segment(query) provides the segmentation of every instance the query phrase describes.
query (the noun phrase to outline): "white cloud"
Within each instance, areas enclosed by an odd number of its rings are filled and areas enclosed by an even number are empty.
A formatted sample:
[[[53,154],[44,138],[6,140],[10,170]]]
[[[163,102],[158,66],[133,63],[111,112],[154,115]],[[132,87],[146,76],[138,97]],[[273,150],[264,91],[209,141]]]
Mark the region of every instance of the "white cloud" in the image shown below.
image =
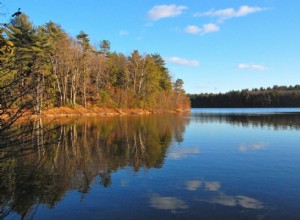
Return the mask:
[[[211,24],[205,24],[203,27],[203,32],[205,33],[216,32],[220,30],[220,27],[214,24],[210,23]]]
[[[257,7],[253,7],[245,5],[244,6],[240,6],[240,8],[236,10],[234,8],[230,8],[217,10],[211,10],[207,12],[201,13],[197,13],[193,15],[197,17],[202,16],[206,16],[219,18],[218,19],[219,22],[224,22],[222,21],[236,17],[240,17],[245,16],[250,14],[259,12],[267,10],[266,8]]]
[[[174,17],[179,15],[182,14],[183,11],[187,9],[187,7],[185,6],[167,5],[156,5],[158,6],[154,6],[151,10],[148,11],[148,15],[150,19],[155,21],[163,18]]]
[[[165,59],[167,60],[166,61],[177,64],[181,65],[190,66],[199,66],[200,64],[200,62],[196,60],[188,60],[184,58],[176,57],[169,57]]]
[[[202,32],[202,29],[200,27],[193,25],[188,25],[190,26],[186,27],[185,32],[192,34],[198,34]]]
[[[190,25],[186,27],[185,32],[192,34],[205,34],[213,32],[216,32],[220,30],[220,27],[219,26],[212,23],[208,23],[210,24],[206,24],[201,28],[199,27],[194,25]]]
[[[239,69],[243,69],[256,70],[267,70],[268,68],[268,67],[261,65],[245,64],[239,64],[238,67]]]
[[[119,33],[120,36],[125,36],[129,35],[129,32],[126,30],[121,30]]]

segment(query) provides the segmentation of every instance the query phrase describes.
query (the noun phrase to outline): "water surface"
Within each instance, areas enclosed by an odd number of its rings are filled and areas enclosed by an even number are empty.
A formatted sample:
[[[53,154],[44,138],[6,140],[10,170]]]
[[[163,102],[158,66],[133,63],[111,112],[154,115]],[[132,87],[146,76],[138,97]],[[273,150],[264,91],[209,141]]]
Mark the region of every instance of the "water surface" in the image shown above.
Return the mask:
[[[208,219],[300,219],[300,109],[193,109],[189,115],[158,115],[81,119],[64,122],[60,121],[49,124],[39,121],[20,128],[31,132],[18,145],[2,150],[0,155],[1,183],[0,189],[1,215],[7,219],[31,218],[36,219]],[[17,151],[22,144],[28,149],[21,152]]]

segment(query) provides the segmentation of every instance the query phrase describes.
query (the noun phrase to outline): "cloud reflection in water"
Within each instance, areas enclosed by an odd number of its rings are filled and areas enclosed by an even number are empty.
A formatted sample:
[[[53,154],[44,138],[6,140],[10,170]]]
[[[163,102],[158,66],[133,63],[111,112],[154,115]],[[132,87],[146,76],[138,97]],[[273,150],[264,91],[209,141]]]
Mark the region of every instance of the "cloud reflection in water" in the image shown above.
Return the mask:
[[[263,203],[257,200],[246,196],[240,195],[236,196],[232,196],[224,194],[221,194],[217,196],[212,198],[213,199],[208,199],[208,201],[207,202],[215,204],[219,204],[221,205],[233,207],[235,206],[239,206],[250,209],[259,209],[263,208]]]
[[[264,207],[262,202],[250,197],[242,195],[233,196],[227,195],[219,191],[221,187],[221,183],[216,181],[208,182],[210,181],[192,180],[190,181],[186,181],[185,185],[185,189],[191,191],[196,191],[196,190],[201,188],[207,191],[216,191],[217,195],[214,193],[213,195],[209,196],[206,198],[197,199],[197,201],[205,202],[227,206],[232,207],[236,206],[240,206],[244,208],[253,209],[260,209]]]
[[[206,182],[208,181],[204,182],[205,186],[205,189],[209,191],[218,191],[221,187],[221,183],[219,182]]]
[[[269,145],[268,143],[260,142],[259,143],[255,143],[247,144],[243,143],[239,145],[239,151],[241,152],[245,152],[251,150],[261,150],[265,148]]]
[[[201,187],[202,182],[197,180],[193,180],[195,181],[187,181],[186,184],[186,189],[190,191],[194,191]]]
[[[155,194],[150,197],[150,206],[157,209],[166,210],[172,210],[183,209],[187,209],[189,208],[187,204],[183,201],[175,197],[163,197],[157,194]]]
[[[219,182],[213,181],[215,182],[203,181],[197,180],[193,180],[191,181],[187,181],[186,184],[186,190],[193,191],[197,190],[197,189],[202,187],[203,185],[204,187],[204,189],[210,191],[218,191],[221,187],[221,183]]]
[[[172,159],[174,160],[184,158],[190,156],[194,154],[200,154],[200,149],[195,147],[193,148],[187,148],[179,149],[175,149],[170,152],[169,151],[168,158],[168,159]]]

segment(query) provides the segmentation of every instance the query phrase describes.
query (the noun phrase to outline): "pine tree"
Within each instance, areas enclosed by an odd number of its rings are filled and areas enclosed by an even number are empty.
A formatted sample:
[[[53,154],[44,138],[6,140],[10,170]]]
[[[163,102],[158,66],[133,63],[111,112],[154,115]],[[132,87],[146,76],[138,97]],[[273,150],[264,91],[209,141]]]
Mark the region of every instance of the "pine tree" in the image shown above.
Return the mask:
[[[89,72],[87,66],[88,66],[89,54],[92,50],[92,48],[89,42],[89,40],[88,36],[85,32],[81,31],[76,37],[81,47],[82,51],[82,55],[80,59],[81,69],[81,73],[83,85],[82,91],[83,95],[83,99],[82,103],[84,107],[87,107],[87,86],[89,78]]]
[[[45,78],[49,73],[49,66],[50,68],[48,57],[48,40],[47,36],[42,28],[34,28],[32,24],[28,18],[25,14],[21,14],[20,16],[16,17],[11,21],[11,25],[8,26],[9,30],[9,36],[10,40],[14,43],[15,47],[15,64],[17,68],[18,76],[21,80],[21,85],[19,87],[29,89],[25,99],[31,100],[34,105],[34,109],[37,114],[41,113],[42,109],[44,88],[45,82]]]

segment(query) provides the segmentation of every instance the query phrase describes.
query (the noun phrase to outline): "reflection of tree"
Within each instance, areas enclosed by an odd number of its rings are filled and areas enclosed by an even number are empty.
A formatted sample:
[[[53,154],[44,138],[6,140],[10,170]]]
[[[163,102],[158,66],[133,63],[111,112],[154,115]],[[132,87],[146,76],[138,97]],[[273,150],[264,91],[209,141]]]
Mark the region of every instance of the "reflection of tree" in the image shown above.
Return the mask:
[[[67,190],[76,190],[83,193],[89,192],[90,186],[95,177],[99,176],[101,185],[108,188],[113,182],[111,174],[122,167],[133,167],[134,171],[141,169],[160,168],[163,164],[166,151],[174,139],[177,133],[182,136],[187,120],[180,116],[174,115],[155,116],[91,119],[83,119],[72,123],[52,125],[53,129],[52,133],[41,131],[42,121],[34,121],[29,125],[21,125],[17,128],[21,130],[27,126],[33,130],[37,128],[34,140],[30,142],[30,136],[27,137],[26,149],[36,149],[31,151],[27,150],[21,154],[14,154],[22,148],[11,146],[13,153],[1,152],[1,158],[6,158],[0,161],[1,176],[0,199],[0,212],[3,217],[13,212],[21,216],[27,216],[33,213],[40,203],[53,208]],[[47,147],[42,147],[47,143]]]
[[[247,114],[215,114],[197,113],[195,120],[203,122],[225,122],[232,125],[236,125],[245,127],[249,126],[260,127],[271,127],[275,129],[300,129],[300,113],[294,113],[272,114],[255,114],[251,115]]]
[[[42,119],[37,119],[25,124],[16,125],[7,130],[0,135],[0,169],[1,173],[0,178],[0,217],[6,217],[12,210],[22,216],[27,214],[34,206],[40,203],[40,199],[36,196],[47,194],[48,174],[43,171],[44,160],[43,159],[46,152],[52,144],[58,142],[57,131],[57,127],[53,125],[43,124]],[[51,205],[53,203],[49,202],[47,203]]]
[[[100,184],[105,187],[107,187],[111,186],[112,182],[111,177],[111,172],[109,171],[104,171],[101,173],[99,173],[99,175],[101,178]]]

